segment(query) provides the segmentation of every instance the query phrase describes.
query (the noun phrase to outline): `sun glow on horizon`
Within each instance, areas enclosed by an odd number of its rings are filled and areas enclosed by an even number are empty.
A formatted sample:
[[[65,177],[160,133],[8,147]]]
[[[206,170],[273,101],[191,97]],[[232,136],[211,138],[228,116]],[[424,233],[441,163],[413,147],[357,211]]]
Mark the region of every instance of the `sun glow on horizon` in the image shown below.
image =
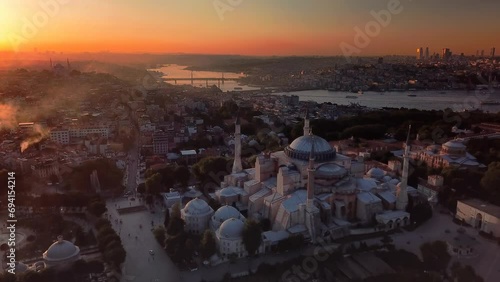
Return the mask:
[[[0,0],[0,51],[12,51],[29,52],[33,50],[61,52],[93,52],[108,51],[113,52],[192,53],[258,55],[342,55],[341,43],[354,44],[357,28],[364,30],[367,23],[374,20],[371,11],[378,11],[387,7],[387,0],[373,0],[369,1],[317,0],[314,6],[303,0],[287,0],[285,5],[276,1],[261,0],[247,1],[225,12],[224,17],[220,18],[211,1],[159,0],[74,0],[70,1],[48,0],[26,0],[20,1]],[[447,46],[456,52],[471,53],[478,49],[486,49],[500,45],[499,37],[490,36],[496,32],[495,27],[498,23],[493,12],[495,7],[500,7],[500,1],[476,4],[477,14],[467,28],[459,26],[464,14],[471,9],[463,0],[456,4],[447,1],[437,2],[429,0],[406,3],[401,16],[394,15],[391,24],[370,40],[370,44],[362,48],[360,55],[414,54],[415,47],[429,46],[432,54]],[[40,14],[48,15],[45,22],[36,26],[36,32],[31,36],[24,36],[26,21],[33,22],[41,19]],[[446,14],[447,21],[443,21],[443,17],[427,13],[432,8]],[[47,3],[67,3],[47,8]],[[463,41],[468,37],[474,37],[472,41]],[[427,21],[420,21],[424,15]],[[420,22],[416,29],[415,22]]]

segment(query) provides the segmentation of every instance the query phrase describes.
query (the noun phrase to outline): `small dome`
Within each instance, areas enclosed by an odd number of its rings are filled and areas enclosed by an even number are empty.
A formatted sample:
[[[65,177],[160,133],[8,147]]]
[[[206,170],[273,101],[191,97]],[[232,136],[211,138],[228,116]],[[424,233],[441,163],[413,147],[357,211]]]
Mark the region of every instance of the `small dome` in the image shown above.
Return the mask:
[[[442,146],[452,149],[466,149],[466,147],[463,143],[458,141],[453,140],[451,141],[447,142]]]
[[[183,210],[184,214],[195,215],[201,215],[206,214],[211,212],[211,208],[204,200],[197,198],[195,198],[187,203]]]
[[[392,179],[388,182],[393,185],[398,185],[400,182],[401,181],[395,178]]]
[[[256,146],[260,144],[255,140],[250,140],[248,143],[249,146]]]
[[[75,257],[79,255],[80,249],[72,243],[61,238],[58,238],[58,241],[52,244],[43,255],[43,257],[46,261],[53,262],[64,261]]]
[[[216,223],[222,223],[228,219],[233,218],[239,219],[240,217],[240,212],[235,208],[231,206],[227,205],[219,208],[214,214],[212,218],[215,224]]]
[[[221,189],[219,193],[220,193],[220,196],[226,197],[230,197],[238,194],[230,187],[226,187],[226,188]]]
[[[385,172],[382,169],[374,167],[375,168],[371,168],[367,173],[367,177],[368,176],[372,178],[379,179],[379,180],[383,178],[385,176]]]
[[[244,223],[240,219],[230,218],[223,222],[218,231],[219,234],[221,238],[232,239],[236,239],[241,238],[243,229],[244,227]]]
[[[332,160],[335,158],[336,152],[334,148],[324,139],[318,136],[312,135],[307,136],[302,136],[294,140],[290,145],[285,148],[285,153],[288,157],[304,161],[308,161],[312,150],[313,144],[314,142],[314,157],[317,162],[323,162]]]

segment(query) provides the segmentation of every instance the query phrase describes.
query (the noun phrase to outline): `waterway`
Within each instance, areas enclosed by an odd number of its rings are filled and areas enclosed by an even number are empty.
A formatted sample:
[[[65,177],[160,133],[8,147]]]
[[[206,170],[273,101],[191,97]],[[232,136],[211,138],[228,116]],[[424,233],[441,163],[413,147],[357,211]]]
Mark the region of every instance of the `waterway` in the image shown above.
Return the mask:
[[[357,103],[362,106],[373,108],[381,108],[385,107],[396,108],[402,107],[423,110],[442,110],[446,108],[450,108],[457,111],[480,109],[486,112],[490,112],[495,113],[500,112],[500,104],[496,105],[489,105],[481,104],[481,102],[492,101],[500,103],[500,89],[494,89],[489,91],[465,91],[459,90],[437,91],[402,91],[380,92],[365,92],[361,95],[355,93],[339,91],[315,90],[297,91],[278,93],[273,93],[276,95],[295,95],[299,96],[300,101],[314,101],[320,103],[329,102],[340,105],[348,105],[352,103]],[[192,73],[194,80],[193,86],[200,87],[206,87],[206,81],[202,80],[196,80],[196,78],[222,78],[222,72],[206,71],[188,71],[186,66],[171,64],[150,70],[163,72],[163,78],[175,79],[176,78],[190,78]],[[223,91],[259,90],[261,88],[244,85],[239,85],[238,82],[225,80],[224,83],[214,80],[208,82],[208,86],[216,85]],[[238,73],[224,72],[224,78],[239,78],[245,75],[242,73]],[[178,80],[177,85],[191,85],[191,80]],[[174,80],[168,82],[174,84]]]
[[[487,91],[463,91],[459,90],[441,91],[417,91],[395,92],[365,92],[361,95],[356,93],[336,91],[318,90],[297,91],[282,93],[274,93],[277,95],[298,95],[300,101],[314,101],[320,103],[328,102],[340,105],[348,105],[352,103],[357,103],[362,106],[373,108],[381,108],[385,107],[398,108],[402,107],[423,110],[442,110],[448,108],[458,111],[480,109],[486,112],[496,113],[500,111],[500,104],[496,105],[489,105],[481,104],[481,102],[490,101],[500,102],[500,93],[499,89]]]
[[[186,70],[187,66],[175,65],[176,64],[164,65],[162,67],[154,69],[149,69],[152,71],[159,71],[164,74],[163,79],[187,78],[191,78],[192,73],[194,81],[193,86],[198,87],[207,87],[207,81],[203,80],[195,80],[198,78],[222,78],[222,76],[227,79],[231,79],[243,77],[244,75],[243,73],[239,73],[206,71],[196,71]],[[223,92],[230,91],[257,90],[261,89],[258,87],[253,87],[245,85],[239,85],[237,81],[228,80],[224,80],[224,82],[215,80],[208,81],[208,86],[217,85]],[[177,85],[191,85],[191,80],[177,80]],[[175,84],[175,81],[168,81],[168,83]]]

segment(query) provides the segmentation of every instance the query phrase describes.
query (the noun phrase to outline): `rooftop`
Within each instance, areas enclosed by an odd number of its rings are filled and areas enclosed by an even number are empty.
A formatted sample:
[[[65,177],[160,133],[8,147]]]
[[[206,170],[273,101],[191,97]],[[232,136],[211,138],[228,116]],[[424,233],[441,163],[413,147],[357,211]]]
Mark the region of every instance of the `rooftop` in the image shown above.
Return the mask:
[[[500,218],[500,206],[498,206],[476,199],[469,199],[467,200],[461,200],[457,201],[462,203],[475,208],[488,214],[494,216],[498,218]]]

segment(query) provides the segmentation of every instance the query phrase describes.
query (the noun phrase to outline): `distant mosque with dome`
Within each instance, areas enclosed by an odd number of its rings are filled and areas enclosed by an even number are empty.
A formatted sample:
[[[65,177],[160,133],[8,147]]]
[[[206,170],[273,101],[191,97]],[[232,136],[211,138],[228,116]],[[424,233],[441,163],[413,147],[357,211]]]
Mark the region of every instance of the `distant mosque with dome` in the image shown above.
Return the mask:
[[[410,214],[406,211],[410,197],[420,197],[417,190],[407,184],[408,178],[410,145],[407,139],[401,179],[396,178],[396,173],[391,174],[379,168],[373,168],[365,173],[365,164],[341,154],[324,139],[312,133],[308,116],[306,115],[302,136],[296,139],[282,151],[263,153],[257,157],[254,168],[243,169],[241,158],[241,130],[239,118],[236,119],[235,134],[235,153],[232,172],[224,178],[219,189],[209,195],[223,206],[216,211],[212,210],[205,201],[198,199],[191,200],[181,212],[186,222],[186,229],[201,234],[203,229],[212,229],[216,236],[219,254],[225,257],[230,254],[236,254],[238,258],[246,255],[241,236],[245,220],[250,219],[260,220],[267,219],[271,222],[271,230],[263,233],[263,243],[258,252],[265,252],[270,246],[292,235],[302,234],[306,239],[314,243],[322,240],[327,242],[353,234],[352,230],[358,228],[370,229],[376,231],[392,229],[410,224]]]
[[[43,269],[49,268],[57,270],[62,270],[67,269],[72,266],[74,262],[80,260],[80,248],[72,243],[66,240],[64,240],[62,236],[58,236],[56,241],[44,252],[42,256],[43,260],[36,262],[29,266],[21,262],[16,262],[15,273],[21,273],[29,271],[39,271]]]

